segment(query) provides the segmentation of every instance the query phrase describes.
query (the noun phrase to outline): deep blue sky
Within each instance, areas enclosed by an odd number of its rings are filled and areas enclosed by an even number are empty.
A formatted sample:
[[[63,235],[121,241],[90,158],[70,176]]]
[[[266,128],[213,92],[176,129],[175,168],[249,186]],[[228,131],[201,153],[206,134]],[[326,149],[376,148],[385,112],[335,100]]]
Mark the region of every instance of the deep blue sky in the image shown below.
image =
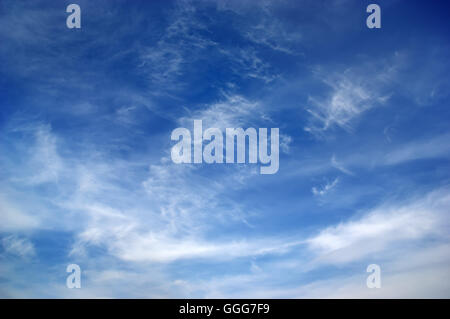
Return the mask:
[[[450,241],[449,235],[450,121],[449,9],[446,1],[375,1],[381,6],[382,29],[366,28],[366,7],[372,1],[75,1],[81,7],[81,29],[66,28],[66,6],[74,1],[5,1],[0,2],[0,297],[287,297],[449,297]],[[177,165],[170,162],[171,132],[178,127],[192,128],[193,119],[202,119],[205,127],[276,127],[280,129],[280,169],[276,175],[261,175],[255,164]],[[82,270],[82,289],[68,289],[65,285],[67,264],[78,263]],[[377,263],[382,269],[382,289],[366,288],[366,265]]]

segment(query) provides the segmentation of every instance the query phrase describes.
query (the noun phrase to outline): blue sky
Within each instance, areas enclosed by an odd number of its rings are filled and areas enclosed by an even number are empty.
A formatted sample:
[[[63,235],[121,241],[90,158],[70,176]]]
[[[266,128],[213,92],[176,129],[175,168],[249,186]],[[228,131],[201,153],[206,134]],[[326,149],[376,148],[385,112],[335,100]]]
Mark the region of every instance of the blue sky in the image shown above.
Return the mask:
[[[368,1],[77,1],[81,8],[81,29],[67,29],[65,8],[71,1],[1,1],[0,7],[0,297],[109,298],[204,298],[253,297],[276,298],[343,298],[450,297],[450,239],[449,235],[450,179],[450,85],[448,4],[442,1],[377,1],[382,11],[382,29],[366,28]],[[192,128],[193,119],[202,119],[204,127],[276,127],[280,129],[280,169],[275,175],[261,175],[255,164],[172,164],[170,132],[178,127]],[[76,263],[82,268],[82,289],[66,289],[66,265]],[[381,289],[366,288],[367,265],[381,265]]]

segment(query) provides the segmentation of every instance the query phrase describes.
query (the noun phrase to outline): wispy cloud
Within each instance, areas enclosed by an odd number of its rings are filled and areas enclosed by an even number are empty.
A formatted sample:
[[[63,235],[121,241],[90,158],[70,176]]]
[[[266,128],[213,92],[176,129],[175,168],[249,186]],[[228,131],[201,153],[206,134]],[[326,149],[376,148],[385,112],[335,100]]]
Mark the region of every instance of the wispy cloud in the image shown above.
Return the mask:
[[[353,82],[349,77],[343,76],[335,80],[325,81],[332,89],[331,97],[324,101],[320,101],[312,97],[310,99],[310,103],[315,107],[307,109],[312,117],[312,122],[309,126],[305,127],[305,130],[312,133],[323,132],[335,126],[337,126],[347,130],[351,129],[350,122],[356,117],[365,111],[373,107],[376,102],[375,97],[369,90]]]
[[[450,143],[448,143],[450,135],[444,134],[428,139],[417,140],[401,145],[384,156],[383,163],[387,165],[393,165],[410,161],[422,159],[437,158],[447,158],[450,154]]]
[[[140,57],[141,61],[139,67],[145,70],[151,81],[159,89],[165,86],[168,91],[170,83],[170,90],[177,88],[181,85],[182,81],[179,81],[179,77],[190,70],[186,66],[191,64],[209,49],[211,49],[218,44],[204,35],[208,33],[207,26],[199,20],[196,6],[189,1],[180,1],[175,3],[175,7],[170,15],[168,25],[155,45],[142,48]]]
[[[294,55],[299,55],[295,48],[302,39],[302,35],[298,29],[288,29],[286,25],[274,12],[277,5],[276,1],[243,2],[231,1],[218,1],[217,8],[221,11],[229,11],[238,16],[245,16],[246,20],[240,20],[238,26],[241,30],[242,35],[248,40],[253,43],[285,54]],[[248,20],[248,15],[250,11],[252,19]]]
[[[403,205],[386,205],[375,209],[359,219],[342,223],[328,228],[308,240],[309,247],[318,254],[320,262],[338,263],[355,261],[369,255],[392,247],[396,247],[395,242],[412,241],[427,237],[432,238],[436,236],[445,239],[445,230],[448,226],[447,219],[447,209],[450,199],[448,190],[444,189],[435,191],[413,202]]]
[[[312,193],[316,196],[323,196],[330,192],[332,189],[336,187],[340,179],[336,178],[331,182],[327,182],[324,186],[320,187],[312,187]]]
[[[246,48],[234,49],[219,49],[220,53],[227,57],[230,62],[230,69],[233,73],[241,78],[249,79],[256,79],[268,83],[272,82],[279,77],[279,75],[270,63],[261,58],[256,49],[252,47],[244,47]]]
[[[335,155],[333,155],[331,159],[331,165],[340,171],[348,175],[353,175],[353,173],[342,165],[338,160],[337,160]]]
[[[448,135],[446,34],[429,24],[426,29],[398,26],[394,35],[383,30],[381,42],[365,34],[358,5],[338,0],[326,4],[315,1],[231,1],[119,2],[82,2],[82,30],[68,30],[64,25],[65,8],[44,0],[31,3],[3,0],[0,12],[1,101],[0,124],[0,276],[2,297],[155,297],[263,297],[448,297],[449,255]],[[261,176],[253,165],[176,165],[170,161],[170,132],[178,126],[190,128],[194,119],[202,119],[205,127],[280,127],[280,149],[284,154],[278,175]],[[68,262],[82,266],[83,289],[66,289],[62,279]],[[377,291],[365,289],[366,267],[371,262],[382,266],[383,288]],[[390,8],[413,10],[392,3]],[[299,104],[307,111],[298,113]],[[95,20],[88,12],[97,12]]]
[[[249,271],[234,275],[218,275],[211,279],[200,282],[183,282],[183,288],[196,291],[211,298],[231,298],[244,296],[250,298],[395,298],[403,297],[412,298],[447,296],[450,288],[439,279],[449,274],[448,266],[449,260],[448,250],[449,244],[446,230],[448,226],[446,209],[449,199],[449,189],[438,189],[414,200],[402,203],[390,202],[366,212],[359,217],[321,230],[316,235],[305,240],[307,255],[300,248],[305,246],[292,246],[288,254],[281,255],[276,261],[259,263],[255,272],[255,263],[249,264]],[[365,287],[367,264],[376,262],[382,266],[382,289],[373,290]],[[330,266],[343,269],[344,265],[351,265],[351,272],[332,273],[315,280],[309,276],[310,271],[319,271],[324,265],[328,271]],[[293,285],[284,285],[285,276],[273,276],[284,272],[292,273]],[[424,244],[423,239],[433,239],[429,244]]]
[[[7,253],[12,254],[18,256],[22,258],[29,258],[35,256],[35,251],[34,246],[28,239],[23,237],[19,237],[15,235],[11,235],[6,237],[3,237],[1,241],[4,249]]]
[[[21,231],[26,230],[30,230],[36,228],[41,224],[38,216],[23,211],[18,207],[6,199],[3,194],[0,194],[0,214],[2,221],[0,225],[0,230],[4,232]]]
[[[191,125],[193,119],[202,119],[206,127],[213,127],[223,129],[237,127],[247,127],[252,126],[255,122],[266,121],[270,121],[270,117],[265,109],[264,105],[257,101],[252,101],[242,96],[233,94],[224,94],[223,100],[207,105],[201,109],[194,112],[187,110],[189,116],[183,116],[178,120],[181,125]]]
[[[388,62],[383,61],[376,63],[367,63],[362,67],[352,67],[336,73],[327,73],[322,71],[321,68],[317,68],[315,73],[331,91],[326,97],[321,97],[309,96],[307,112],[311,115],[309,123],[304,129],[308,132],[320,137],[325,132],[333,128],[338,127],[348,131],[352,131],[352,124],[353,120],[371,108],[385,104],[389,100],[391,93],[386,88],[386,84],[392,81],[397,71],[397,64],[400,57],[395,56]]]

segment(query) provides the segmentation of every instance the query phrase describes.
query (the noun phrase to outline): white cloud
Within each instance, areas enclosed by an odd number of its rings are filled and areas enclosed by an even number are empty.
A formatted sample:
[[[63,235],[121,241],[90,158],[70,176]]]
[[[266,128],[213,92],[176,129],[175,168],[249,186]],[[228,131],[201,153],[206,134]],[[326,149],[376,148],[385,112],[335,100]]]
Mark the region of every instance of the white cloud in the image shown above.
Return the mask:
[[[282,152],[289,154],[290,152],[290,147],[293,140],[294,139],[290,136],[285,134],[280,134],[280,144],[279,146]]]
[[[331,166],[348,175],[354,175],[353,170],[360,168],[368,168],[381,167],[393,165],[402,165],[416,160],[437,159],[447,159],[450,155],[450,144],[447,142],[450,138],[450,134],[440,134],[426,138],[415,139],[411,141],[398,143],[394,143],[394,140],[390,141],[388,147],[375,148],[371,147],[345,157],[338,161],[334,154],[331,159]]]
[[[339,181],[339,180],[340,179],[336,178],[331,182],[327,182],[324,186],[320,187],[312,187],[312,193],[316,196],[323,196],[330,192],[333,188],[335,188]]]
[[[217,275],[207,280],[193,282],[184,280],[183,288],[209,298],[447,298],[450,294],[450,287],[444,279],[450,275],[450,244],[448,234],[448,210],[450,199],[449,190],[444,188],[405,203],[388,203],[366,213],[359,218],[326,228],[304,242],[311,255],[294,254],[301,251],[302,245],[294,245],[278,258],[263,262],[259,262],[257,268],[252,266],[250,271],[232,275]],[[381,267],[381,289],[370,289],[366,287],[367,272],[366,268],[369,263],[378,263]],[[322,269],[320,279],[310,276],[310,271],[318,271]],[[330,271],[323,271],[323,265]],[[292,284],[285,284],[288,278]]]
[[[348,175],[353,175],[353,173],[345,167],[339,162],[337,160],[335,155],[333,155],[331,159],[331,165],[335,168],[344,173]]]
[[[399,146],[394,150],[384,155],[383,164],[388,165],[393,165],[419,159],[425,159],[442,157],[446,158],[450,156],[450,143],[448,142],[450,139],[450,134],[445,134],[443,135],[437,136],[427,140],[418,140]]]
[[[263,46],[285,54],[294,55],[298,54],[294,48],[302,38],[301,34],[298,29],[290,30],[286,27],[285,21],[279,19],[276,14],[276,5],[280,3],[273,1],[260,1],[256,2],[236,1],[218,1],[217,5],[218,11],[227,11],[232,12],[238,16],[245,16],[245,20],[241,22],[238,26],[240,32],[246,39],[254,44]],[[252,19],[248,19],[250,15]]]
[[[310,96],[307,111],[310,115],[309,124],[303,129],[317,136],[321,136],[326,131],[335,127],[339,127],[348,131],[352,131],[352,124],[353,120],[368,110],[374,107],[386,104],[390,97],[391,93],[386,90],[386,84],[392,82],[396,74],[397,70],[398,57],[394,55],[394,57],[388,62],[383,61],[378,63],[366,63],[360,67],[348,68],[341,72],[331,72],[327,74],[319,67],[314,71],[321,81],[332,90],[326,97],[320,97]]]
[[[245,78],[256,79],[263,81],[267,84],[280,77],[274,69],[271,64],[263,59],[255,48],[251,47],[246,47],[241,49],[230,49],[220,48],[218,52],[222,53],[226,57],[227,57],[230,63],[230,70],[237,76]]]
[[[37,185],[47,183],[58,182],[63,169],[62,160],[57,150],[57,146],[58,142],[56,137],[52,132],[50,125],[38,124],[28,124],[28,123],[15,128],[6,134],[24,134],[25,138],[16,145],[16,147],[24,147],[29,148],[24,150],[25,156],[20,159],[26,162],[20,170],[17,169],[12,179],[17,182],[24,183],[30,185]]]
[[[31,257],[35,255],[35,251],[34,246],[27,238],[22,238],[15,235],[11,235],[6,237],[2,238],[2,245],[6,252],[11,254],[16,255],[22,258],[27,258]]]
[[[335,81],[329,81],[328,84],[332,87],[333,92],[327,100],[323,101],[316,100],[315,98],[310,98],[310,101],[313,108],[309,108],[308,111],[310,113],[317,124],[311,124],[305,128],[305,130],[313,133],[317,131],[325,131],[334,126],[338,126],[345,129],[350,129],[350,121],[361,113],[372,107],[373,103],[373,95],[366,89],[357,84],[353,83],[349,78],[344,77]]]
[[[57,151],[56,140],[51,131],[49,126],[39,127],[36,133],[36,144],[34,148],[32,148],[32,159],[33,163],[31,164],[34,168],[36,173],[30,177],[30,183],[35,184],[43,183],[51,181],[57,181],[62,167],[61,159]]]
[[[179,287],[190,294],[210,298],[336,298],[340,299],[351,298],[447,298],[450,294],[449,284],[441,278],[447,278],[450,274],[449,244],[438,244],[440,245],[419,248],[402,252],[383,260],[380,264],[381,268],[381,289],[370,289],[365,285],[368,274],[366,271],[367,263],[361,263],[346,272],[341,273],[332,271],[323,273],[319,279],[311,278],[308,272],[301,273],[304,266],[300,259],[287,263],[272,263],[259,265],[255,268],[253,262],[249,272],[232,275],[218,275],[208,280],[183,281]],[[278,274],[289,274],[290,283],[286,285],[286,275]]]
[[[267,254],[277,254],[286,250],[293,243],[287,244],[274,239],[252,240],[239,240],[222,242],[202,240],[191,238],[174,238],[159,234],[150,233],[146,235],[131,236],[130,240],[118,242],[116,246],[119,257],[125,260],[133,261],[170,262],[182,259],[197,259],[202,258],[216,262],[218,261],[229,260],[241,257],[246,257]]]
[[[196,17],[197,11],[195,6],[188,1],[178,1],[175,5],[175,7],[169,18],[169,23],[161,37],[154,46],[143,48],[140,57],[141,61],[140,68],[146,71],[149,78],[153,83],[158,85],[158,89],[162,89],[163,84],[167,91],[169,83],[171,89],[178,88],[182,85],[182,81],[177,81],[180,76],[186,71],[185,66],[197,58],[201,52],[208,48],[214,47],[217,44],[200,33],[208,28]]]
[[[370,254],[386,250],[400,242],[407,241],[413,242],[417,240],[436,236],[441,237],[445,235],[445,229],[448,225],[447,207],[450,203],[450,196],[448,190],[438,190],[424,197],[406,205],[384,205],[369,212],[359,219],[345,222],[338,225],[329,227],[323,230],[317,235],[308,240],[308,246],[317,256],[316,262],[323,263],[345,263],[358,260]]]
[[[259,24],[250,28],[244,35],[251,41],[258,44],[271,48],[272,50],[279,51],[286,54],[293,55],[299,54],[292,49],[290,44],[297,42],[301,39],[301,35],[298,33],[293,33],[289,34],[285,31],[280,23],[273,23],[273,17],[269,17],[270,21],[263,21]]]
[[[239,127],[249,127],[256,121],[258,121],[270,119],[266,113],[262,104],[256,101],[251,101],[240,95],[230,95],[224,94],[224,99],[220,101],[211,104],[198,111],[190,112],[188,116],[183,117],[179,119],[179,123],[185,126],[192,125],[192,121],[195,119],[201,119],[203,122],[205,127],[212,127],[221,129]]]
[[[0,214],[1,220],[0,227],[0,231],[7,232],[22,230],[27,230],[35,228],[39,226],[40,224],[39,218],[36,217],[24,212],[19,208],[12,204],[7,200],[0,193]]]

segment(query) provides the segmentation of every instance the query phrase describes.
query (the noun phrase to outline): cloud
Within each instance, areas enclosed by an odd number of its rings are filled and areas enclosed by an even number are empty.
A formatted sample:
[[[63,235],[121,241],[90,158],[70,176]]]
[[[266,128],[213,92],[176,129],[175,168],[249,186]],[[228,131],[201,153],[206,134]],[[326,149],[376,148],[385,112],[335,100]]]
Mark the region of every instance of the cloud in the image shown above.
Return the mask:
[[[273,17],[270,17],[271,23],[266,20],[259,23],[261,24],[252,27],[243,35],[251,41],[257,44],[269,47],[273,50],[282,52],[283,53],[291,55],[295,55],[297,54],[294,49],[290,48],[292,46],[290,43],[298,42],[301,37],[300,33],[290,34],[286,33],[281,24],[273,23]]]
[[[201,119],[206,127],[211,127],[223,129],[227,128],[248,127],[259,121],[265,121],[270,120],[262,104],[256,101],[252,101],[240,95],[224,94],[224,98],[220,101],[212,103],[197,111],[189,112],[188,116],[181,117],[178,121],[183,126],[187,127],[192,124],[193,119]]]
[[[405,202],[389,202],[366,212],[360,217],[321,230],[316,234],[303,242],[306,246],[302,244],[290,246],[285,254],[280,254],[277,259],[260,260],[256,271],[242,272],[230,275],[216,275],[208,280],[183,282],[184,289],[195,292],[199,295],[211,298],[402,298],[446,298],[450,293],[450,287],[442,279],[450,274],[448,265],[450,264],[447,208],[450,200],[449,189],[443,188]],[[367,289],[366,284],[367,273],[366,268],[369,263],[378,263],[381,267],[381,289]],[[312,274],[321,273],[319,279]],[[253,260],[250,269],[255,269]],[[291,283],[285,284],[288,277]]]
[[[308,239],[308,247],[319,256],[316,262],[345,263],[360,259],[373,253],[396,247],[396,244],[405,241],[413,242],[420,239],[437,237],[445,238],[445,230],[448,225],[447,207],[450,203],[450,196],[448,190],[444,189],[432,192],[424,197],[406,205],[387,205],[379,207],[369,212],[359,219],[345,222],[335,226],[328,227],[312,238]]]
[[[168,90],[173,90],[178,88],[182,85],[178,78],[189,69],[185,67],[196,61],[203,52],[217,45],[214,41],[203,35],[207,30],[207,26],[198,19],[199,14],[197,8],[189,1],[177,1],[175,7],[169,17],[169,22],[161,37],[154,46],[145,46],[141,51],[140,58],[141,62],[139,67],[145,71],[152,83],[160,89],[164,86]]]
[[[342,71],[334,72],[324,72],[320,66],[313,71],[329,89],[330,87],[330,93],[323,97],[309,96],[307,112],[310,114],[309,123],[303,128],[308,132],[317,136],[321,136],[330,129],[338,127],[348,131],[352,131],[352,122],[362,114],[372,108],[386,104],[390,97],[391,93],[388,84],[392,84],[393,80],[398,72],[397,70],[400,58],[396,53],[389,61],[367,62],[361,67],[349,67]]]
[[[275,71],[270,63],[262,58],[256,49],[252,47],[243,47],[245,48],[231,49],[220,48],[219,52],[223,55],[228,58],[230,70],[237,76],[241,78],[261,80],[267,84],[279,78],[279,74]]]
[[[53,134],[51,126],[31,120],[28,123],[25,118],[18,119],[13,116],[9,124],[13,126],[2,130],[5,138],[4,145],[15,152],[16,157],[18,152],[22,155],[14,160],[10,157],[6,157],[3,153],[0,158],[4,164],[8,166],[8,173],[11,174],[10,178],[13,182],[25,184],[29,186],[58,182],[63,169],[61,158],[57,150],[58,141],[57,137]],[[17,162],[22,163],[22,166],[18,167]]]
[[[331,159],[331,165],[335,168],[344,173],[348,175],[353,175],[353,173],[345,167],[339,162],[336,159],[336,155],[335,157],[334,153]]]
[[[448,189],[439,189],[428,194],[424,191],[447,183],[444,167],[430,178],[430,170],[417,167],[415,171],[428,179],[412,180],[410,172],[391,183],[401,172],[389,166],[420,159],[447,158],[448,135],[410,140],[408,144],[395,144],[397,137],[389,130],[390,148],[378,147],[376,123],[364,127],[361,133],[323,144],[304,137],[304,132],[280,135],[280,147],[290,165],[275,177],[260,176],[250,165],[174,165],[169,158],[170,131],[177,125],[189,127],[194,119],[202,119],[207,127],[278,127],[294,132],[299,124],[318,138],[337,130],[352,132],[364,115],[391,102],[393,91],[397,107],[387,107],[382,121],[409,114],[411,105],[402,105],[402,92],[412,93],[417,104],[431,106],[446,99],[446,49],[411,62],[411,73],[398,74],[404,55],[395,53],[383,59],[373,55],[373,42],[361,39],[356,63],[346,64],[346,57],[329,49],[338,41],[353,41],[352,33],[360,15],[350,14],[340,0],[330,4],[296,7],[286,2],[237,0],[217,3],[180,1],[163,5],[143,1],[124,8],[122,4],[86,2],[82,7],[106,19],[86,20],[81,33],[67,32],[63,9],[38,2],[27,4],[3,0],[0,24],[0,36],[5,42],[0,51],[5,64],[2,74],[8,84],[0,138],[1,192],[0,200],[2,261],[0,265],[2,296],[55,297],[283,297],[402,297],[450,296],[446,279],[449,274]],[[67,290],[59,277],[65,275],[66,262],[81,264],[86,285],[81,290]],[[367,263],[381,264],[383,288],[378,291],[365,289]],[[341,177],[313,187],[295,173],[315,179],[336,170],[351,176],[354,185],[340,184]],[[290,111],[309,94],[307,120],[296,118]],[[338,187],[341,193],[324,208],[316,204]],[[393,185],[374,195],[361,198],[359,193],[389,184]],[[432,108],[411,112],[416,116],[434,120]],[[317,41],[316,25],[332,37]],[[432,127],[444,128],[446,113],[438,113],[443,122],[432,122]],[[310,62],[318,58],[325,63],[311,72]],[[405,116],[408,133],[417,126]],[[357,171],[368,166],[384,171]],[[319,41],[322,54],[315,55]],[[382,57],[390,49],[382,47]],[[384,199],[386,204],[371,204]],[[128,21],[118,28],[118,21]]]
[[[344,272],[328,268],[322,272],[320,278],[311,278],[308,272],[302,274],[303,263],[297,261],[284,263],[262,263],[255,268],[252,262],[250,272],[228,275],[219,275],[209,280],[184,281],[179,283],[179,289],[192,296],[206,296],[206,298],[336,298],[340,299],[353,298],[447,298],[450,293],[450,289],[445,281],[441,280],[450,274],[449,265],[450,261],[448,252],[449,244],[440,244],[434,246],[419,248],[401,253],[388,260],[384,260],[380,263],[381,269],[381,289],[370,289],[365,285],[368,274],[365,269],[370,261],[360,263]],[[276,275],[289,273],[290,283],[286,285],[286,276]]]
[[[312,193],[316,196],[323,196],[330,192],[331,190],[335,188],[339,181],[339,180],[340,179],[336,178],[331,182],[326,183],[323,187],[317,188],[319,187],[312,187]]]
[[[365,284],[366,279],[369,273],[366,273],[364,267],[357,269],[350,275],[342,275],[316,281],[291,290],[286,294],[300,298],[337,298],[341,299],[350,298],[447,298],[450,294],[450,287],[439,278],[446,278],[450,273],[449,267],[450,261],[448,252],[450,248],[448,244],[438,244],[438,245],[427,247],[417,247],[414,249],[402,252],[388,260],[379,261],[381,269],[381,289],[368,289]]]
[[[395,143],[391,140],[387,147],[383,146],[376,148],[371,147],[361,152],[352,154],[338,161],[334,154],[331,159],[331,166],[348,175],[354,176],[354,171],[361,168],[369,169],[378,168],[389,169],[390,166],[399,165],[404,165],[419,160],[445,159],[449,157],[450,151],[448,140],[450,136],[445,133],[443,134],[436,133],[426,138],[417,138]]]
[[[394,165],[415,160],[435,158],[447,158],[450,154],[450,146],[448,142],[450,139],[450,135],[445,134],[430,138],[430,139],[415,140],[406,144],[398,146],[395,150],[391,151],[384,155],[383,164],[388,165]]]
[[[239,28],[240,32],[247,41],[260,46],[289,55],[297,55],[295,48],[303,37],[298,29],[291,30],[287,28],[287,24],[275,14],[277,8],[276,7],[279,3],[275,1],[261,1],[257,2],[235,1],[217,1],[217,7],[219,11],[228,11],[242,18],[235,22]]]
[[[284,154],[289,154],[290,152],[290,148],[293,141],[293,139],[291,136],[284,134],[280,134],[280,144],[279,146],[282,152],[286,153]]]
[[[170,262],[177,260],[186,259],[193,259],[197,260],[201,259],[210,260],[214,262],[232,260],[241,257],[255,256],[269,254],[279,254],[295,243],[287,244],[274,239],[270,240],[266,239],[260,240],[236,240],[224,242],[211,241],[186,238],[172,238],[162,235],[149,233],[147,236],[134,236],[130,241],[122,241],[117,244],[118,254],[122,259],[131,261]]]
[[[28,178],[28,183],[33,184],[39,184],[49,182],[57,182],[62,168],[61,159],[57,151],[56,142],[57,144],[56,138],[52,135],[50,126],[39,126],[35,132],[36,143],[31,149],[31,162],[28,167],[32,168],[35,173]]]
[[[12,254],[18,256],[22,258],[27,258],[31,257],[35,255],[35,251],[34,246],[27,238],[22,238],[15,235],[11,235],[9,236],[3,237],[1,241],[4,249],[7,253]]]
[[[351,128],[350,124],[351,120],[365,111],[373,107],[375,101],[374,96],[369,90],[355,83],[344,75],[336,80],[327,81],[326,83],[331,86],[332,90],[331,96],[326,101],[320,101],[311,97],[310,102],[314,107],[308,109],[308,113],[312,116],[312,123],[308,126],[304,129],[310,133],[325,131],[335,126],[348,130]]]
[[[40,221],[38,217],[26,213],[14,205],[9,202],[1,193],[0,196],[0,214],[1,218],[0,231],[7,232],[33,229],[39,227]]]

